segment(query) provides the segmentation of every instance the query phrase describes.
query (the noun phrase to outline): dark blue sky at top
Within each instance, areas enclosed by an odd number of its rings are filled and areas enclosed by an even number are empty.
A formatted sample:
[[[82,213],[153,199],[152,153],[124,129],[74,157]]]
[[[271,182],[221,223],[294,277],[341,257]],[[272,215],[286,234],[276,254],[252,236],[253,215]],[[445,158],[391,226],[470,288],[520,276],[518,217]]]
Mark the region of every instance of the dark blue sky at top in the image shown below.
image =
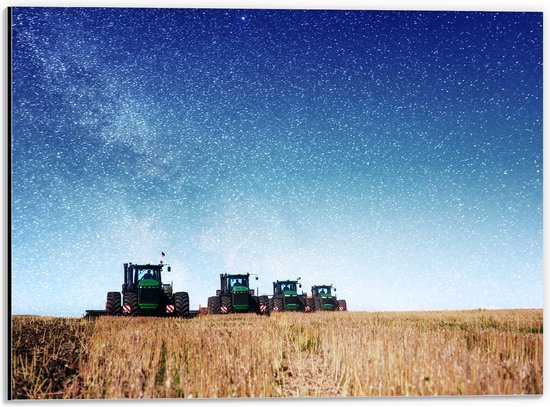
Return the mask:
[[[14,8],[12,23],[12,108],[13,312],[71,314],[103,305],[106,291],[120,288],[123,262],[157,261],[161,249],[173,265],[176,290],[189,290],[192,306],[204,303],[217,287],[220,272],[258,272],[260,291],[268,292],[272,280],[300,276],[306,286],[327,282],[335,284],[351,309],[405,309],[542,306],[542,13],[255,10]]]

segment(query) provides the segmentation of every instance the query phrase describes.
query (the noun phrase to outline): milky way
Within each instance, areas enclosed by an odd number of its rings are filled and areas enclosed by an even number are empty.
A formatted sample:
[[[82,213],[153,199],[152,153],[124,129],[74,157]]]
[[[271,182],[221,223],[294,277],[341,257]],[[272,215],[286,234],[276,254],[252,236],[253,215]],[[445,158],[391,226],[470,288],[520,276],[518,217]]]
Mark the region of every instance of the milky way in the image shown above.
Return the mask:
[[[103,307],[107,291],[120,290],[123,262],[157,262],[162,250],[174,271],[164,277],[175,282],[175,289],[188,291],[194,308],[215,292],[222,272],[257,272],[259,292],[269,293],[272,280],[301,277],[306,291],[314,284],[333,283],[352,310],[532,307],[543,306],[542,227],[542,13],[415,12],[266,10],[17,8],[12,10],[12,241],[13,313],[80,315],[86,309]]]

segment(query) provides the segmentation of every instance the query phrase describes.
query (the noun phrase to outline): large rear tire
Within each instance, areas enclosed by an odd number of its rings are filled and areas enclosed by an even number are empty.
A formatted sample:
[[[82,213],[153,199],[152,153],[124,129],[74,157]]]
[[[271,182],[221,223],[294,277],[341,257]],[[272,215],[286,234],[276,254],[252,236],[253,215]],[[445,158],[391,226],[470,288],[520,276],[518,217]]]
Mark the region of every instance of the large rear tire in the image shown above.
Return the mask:
[[[268,315],[270,311],[269,306],[269,300],[267,296],[259,296],[259,313],[263,315]]]
[[[222,314],[227,314],[232,312],[232,305],[231,296],[227,295],[223,295],[221,299],[221,306],[220,310]]]
[[[304,296],[299,296],[298,298],[300,302],[300,307],[298,311],[303,312],[305,312],[306,302],[306,297]]]
[[[284,306],[283,299],[281,298],[276,297],[274,298],[273,299],[273,312],[283,312],[284,310]]]
[[[124,294],[123,298],[124,304],[124,308],[126,311],[127,315],[133,316],[137,316],[141,313],[139,308],[138,301],[138,296],[137,292],[128,292]]]
[[[320,298],[314,298],[314,307],[315,311],[322,311],[321,302]]]
[[[187,292],[176,292],[174,295],[174,299],[176,315],[179,317],[188,318],[189,316],[189,297]]]
[[[255,296],[250,296],[250,302],[249,300],[250,307],[248,312],[252,313],[256,313],[259,314],[260,312],[259,298]]]
[[[346,300],[338,300],[338,310],[341,311],[347,311],[347,307]]]
[[[315,302],[313,298],[306,298],[306,307],[305,311],[308,312],[315,312],[316,310],[315,306]]]
[[[219,314],[220,312],[221,302],[220,297],[216,296],[213,296],[208,298],[208,303],[207,307],[208,311],[208,314]]]
[[[121,298],[121,294],[118,292],[108,292],[107,297],[106,305],[106,309],[107,315],[114,316],[120,316],[122,313]]]

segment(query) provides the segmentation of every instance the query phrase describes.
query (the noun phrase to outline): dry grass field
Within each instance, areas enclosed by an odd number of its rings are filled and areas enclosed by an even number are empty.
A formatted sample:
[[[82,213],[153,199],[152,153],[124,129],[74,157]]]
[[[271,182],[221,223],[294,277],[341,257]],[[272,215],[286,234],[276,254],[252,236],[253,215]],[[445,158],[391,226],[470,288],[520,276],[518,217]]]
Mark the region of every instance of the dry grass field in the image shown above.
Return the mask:
[[[424,395],[488,395],[543,394],[543,310],[481,310],[472,311],[396,312],[372,313],[362,312],[301,314],[283,313],[267,317],[252,315],[206,315],[187,320],[174,319],[101,317],[96,320],[14,316],[12,334],[12,398],[174,398],[373,396]]]

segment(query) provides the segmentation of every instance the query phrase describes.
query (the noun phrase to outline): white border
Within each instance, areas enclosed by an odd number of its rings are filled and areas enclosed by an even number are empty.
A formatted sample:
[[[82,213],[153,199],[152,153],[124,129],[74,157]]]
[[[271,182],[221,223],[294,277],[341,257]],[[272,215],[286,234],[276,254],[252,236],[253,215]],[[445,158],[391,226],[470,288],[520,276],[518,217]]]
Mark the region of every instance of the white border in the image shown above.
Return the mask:
[[[419,0],[415,1],[393,0],[382,1],[378,0],[367,1],[353,0],[238,0],[160,0],[154,1],[146,0],[33,0],[6,0],[7,6],[37,6],[60,7],[140,7],[205,8],[257,8],[298,9],[358,9],[381,10],[447,10],[490,11],[543,11],[545,6],[543,0],[508,1],[504,0],[469,0],[455,1]]]
[[[541,0],[525,0],[521,1],[495,0],[430,1],[426,0],[408,1],[398,0],[374,1],[346,0],[189,0],[184,1],[170,0],[33,0],[7,0],[2,2],[2,18],[0,40],[2,57],[0,90],[2,95],[2,141],[0,145],[0,155],[3,159],[0,169],[3,197],[7,193],[6,154],[7,131],[6,127],[7,111],[6,101],[7,93],[7,49],[6,42],[7,6],[79,7],[129,7],[172,8],[240,8],[273,9],[357,9],[380,10],[426,10],[487,11],[528,11],[547,12],[550,2]],[[402,398],[314,399],[299,399],[295,400],[277,399],[202,400],[197,402],[201,405],[215,405],[240,402],[251,403],[276,403],[283,402],[289,405],[327,403],[367,403],[377,405],[392,405],[400,404],[416,406],[427,404],[460,405],[473,403],[485,406],[540,405],[546,397],[454,397]],[[2,400],[5,404],[7,396],[7,371],[7,335],[1,335],[2,354],[0,375]],[[6,199],[2,199],[2,216],[0,216],[0,228],[3,232],[1,238],[2,246],[0,253],[3,269],[7,266],[6,251],[7,247],[6,222]],[[7,325],[7,301],[5,298],[2,316],[2,333]],[[174,402],[166,400],[141,401],[141,405],[151,405]],[[2,289],[6,292],[7,270],[5,271]],[[548,37],[544,29],[544,44],[548,43]],[[549,155],[544,150],[544,161],[548,162]],[[544,216],[544,229],[546,238],[547,222]],[[545,351],[545,367],[548,367],[547,358],[548,351]],[[117,405],[117,401],[104,401],[104,403]],[[544,83],[547,83],[546,69],[544,75]],[[545,243],[544,253],[545,261],[547,252]],[[545,14],[544,19],[545,29],[547,20]],[[546,275],[546,260],[543,264]],[[548,283],[545,277],[545,292]],[[546,63],[546,51],[543,59]],[[547,131],[543,133],[545,141]],[[544,112],[548,111],[545,104]]]

